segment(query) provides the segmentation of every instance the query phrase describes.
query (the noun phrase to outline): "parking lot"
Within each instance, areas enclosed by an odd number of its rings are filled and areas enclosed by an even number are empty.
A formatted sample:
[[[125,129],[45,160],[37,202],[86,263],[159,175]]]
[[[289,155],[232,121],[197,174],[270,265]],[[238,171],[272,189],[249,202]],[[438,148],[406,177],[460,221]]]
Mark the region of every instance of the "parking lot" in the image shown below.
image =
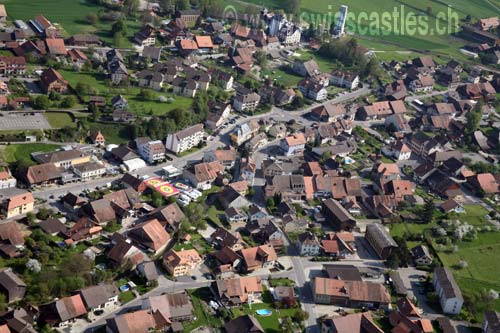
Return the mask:
[[[43,113],[22,113],[16,112],[14,113],[7,113],[0,117],[0,130],[18,130],[41,129],[52,129],[48,121],[44,116]]]

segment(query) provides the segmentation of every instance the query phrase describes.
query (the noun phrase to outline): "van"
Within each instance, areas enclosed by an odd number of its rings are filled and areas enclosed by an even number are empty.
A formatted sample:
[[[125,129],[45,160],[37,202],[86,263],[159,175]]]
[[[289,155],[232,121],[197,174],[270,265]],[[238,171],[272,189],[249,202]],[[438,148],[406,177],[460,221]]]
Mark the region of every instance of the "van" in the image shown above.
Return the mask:
[[[182,207],[184,207],[188,205],[189,205],[190,202],[188,201],[183,200],[182,198],[179,198],[176,200],[178,204]]]

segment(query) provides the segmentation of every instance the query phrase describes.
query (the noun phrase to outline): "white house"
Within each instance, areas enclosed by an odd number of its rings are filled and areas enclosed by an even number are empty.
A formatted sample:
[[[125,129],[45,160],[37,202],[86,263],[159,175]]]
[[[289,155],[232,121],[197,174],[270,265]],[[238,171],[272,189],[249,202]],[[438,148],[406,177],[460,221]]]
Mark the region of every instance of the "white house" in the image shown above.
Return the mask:
[[[331,73],[330,80],[330,84],[336,86],[343,87],[351,90],[356,89],[359,85],[359,76],[353,73],[346,72],[341,70],[336,70]]]
[[[152,141],[148,137],[144,138],[139,138],[135,139],[138,152],[141,157],[146,161],[151,164],[165,159],[165,146],[161,140],[156,140]]]
[[[16,187],[17,182],[16,178],[13,177],[8,168],[4,168],[4,169],[0,171],[0,189],[11,188]]]
[[[89,162],[81,164],[80,164],[73,166],[73,172],[79,177],[83,180],[85,180],[100,177],[106,173],[106,169],[103,164],[95,162]]]
[[[260,102],[261,96],[254,92],[250,92],[252,93],[244,94],[239,94],[234,98],[233,102],[233,106],[236,111],[240,112],[251,111],[255,110],[258,106]]]
[[[197,146],[203,139],[204,133],[203,128],[203,124],[197,124],[172,134],[169,134],[166,140],[166,148],[171,151],[177,154],[181,153],[190,149]]]
[[[440,300],[440,304],[444,314],[460,314],[461,310],[464,300],[461,293],[460,289],[454,279],[452,272],[446,268],[442,267],[437,267],[434,271],[433,284],[435,288],[437,294]]]
[[[306,139],[303,133],[297,133],[295,134],[287,137],[281,140],[280,146],[286,156],[290,156],[302,151],[305,149]]]
[[[320,250],[320,244],[316,236],[310,232],[306,232],[301,234],[298,236],[297,244],[300,250],[300,255],[303,256],[316,256],[319,254]]]

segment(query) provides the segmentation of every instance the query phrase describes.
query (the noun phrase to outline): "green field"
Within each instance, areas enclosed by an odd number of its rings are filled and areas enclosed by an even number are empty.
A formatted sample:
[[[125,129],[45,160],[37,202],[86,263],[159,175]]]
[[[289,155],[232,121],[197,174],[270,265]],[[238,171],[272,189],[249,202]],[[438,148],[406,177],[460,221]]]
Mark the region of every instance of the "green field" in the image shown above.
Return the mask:
[[[49,113],[45,113],[45,116],[49,122],[52,127],[53,128],[57,129],[65,127],[71,127],[75,128],[77,126],[76,125],[73,121],[72,117],[67,113],[55,112],[47,112]]]
[[[61,29],[63,36],[67,37],[79,33],[96,33],[104,42],[112,43],[113,39],[109,31],[112,24],[106,23],[99,23],[94,26],[88,24],[85,18],[88,13],[96,13],[103,8],[92,3],[86,0],[45,0],[41,1],[37,0],[5,0],[1,2],[5,4],[8,15],[10,20],[20,19],[28,21],[38,15],[42,14]],[[127,27],[127,34],[124,46],[129,47],[134,34],[140,27],[142,23],[128,20],[125,23]]]
[[[457,242],[459,250],[455,253],[445,252],[439,252],[438,255],[444,266],[453,270],[456,279],[464,295],[468,297],[475,295],[481,299],[481,294],[491,289],[499,291],[500,287],[500,276],[497,269],[500,265],[500,238],[498,232],[489,232],[485,233],[479,233],[477,239],[471,242]],[[496,300],[489,306],[500,312],[500,300]],[[460,260],[465,260],[469,265],[465,268],[461,269],[456,266]],[[478,312],[477,320],[481,319],[482,308]]]
[[[65,70],[60,70],[61,75],[67,80],[72,87],[74,87],[80,82],[89,84],[93,88],[97,90],[97,94],[106,98],[108,102],[115,96],[121,94],[126,98],[129,104],[129,110],[141,116],[159,115],[163,115],[176,108],[185,110],[190,108],[192,103],[192,99],[180,96],[174,95],[170,93],[154,92],[155,100],[149,101],[144,101],[137,97],[141,90],[139,87],[111,87],[106,85],[104,75],[100,75],[95,73],[90,73],[76,72]],[[172,102],[161,102],[156,99],[160,96],[163,96],[167,98],[171,98]]]
[[[61,147],[60,146],[51,144],[35,143],[31,143],[29,144],[15,144],[4,146],[0,146],[0,159],[7,163],[13,163],[22,160],[27,161],[31,161],[31,157],[30,154],[34,152],[47,152],[55,150]]]
[[[118,144],[125,143],[133,139],[132,135],[132,131],[129,125],[125,124],[111,123],[101,123],[87,122],[88,126],[90,130],[100,130],[106,138],[106,144]]]
[[[374,50],[381,50],[385,47],[374,43],[394,46],[401,50],[429,51],[437,54],[465,58],[457,49],[465,43],[455,38],[450,38],[450,34],[456,33],[461,22],[454,19],[455,13],[459,20],[465,18],[468,14],[475,18],[491,17],[497,12],[498,0],[492,1],[493,5],[487,1],[477,0],[379,0],[369,1],[347,0],[337,3],[313,0],[301,0],[300,17],[302,21],[318,23],[325,27],[335,22],[334,17],[339,9],[340,5],[348,5],[350,14],[346,25],[347,30],[362,38],[360,43]],[[394,10],[405,17],[406,27],[412,28],[408,15],[412,15],[424,29],[402,33],[398,32],[401,28],[401,20],[393,17]],[[271,0],[265,2],[266,7],[277,9],[286,8],[286,0]],[[246,0],[247,2],[262,6],[262,0]],[[390,15],[389,24],[385,24],[383,15]],[[230,3],[237,4],[230,0],[226,0]],[[397,53],[391,50],[390,54]],[[425,27],[420,23],[424,21]],[[404,11],[400,9],[404,5]]]

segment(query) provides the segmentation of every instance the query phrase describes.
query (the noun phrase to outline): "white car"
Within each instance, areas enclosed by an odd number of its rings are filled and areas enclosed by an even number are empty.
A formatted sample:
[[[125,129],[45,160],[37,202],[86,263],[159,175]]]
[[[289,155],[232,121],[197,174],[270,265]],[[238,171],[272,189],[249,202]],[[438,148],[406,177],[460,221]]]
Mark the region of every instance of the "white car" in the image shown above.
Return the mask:
[[[184,194],[190,198],[190,199],[194,201],[198,199],[200,197],[194,193],[192,192],[194,191],[186,191],[182,193],[184,193]]]
[[[191,198],[188,196],[184,194],[182,194],[179,196],[180,198],[181,199],[188,202],[189,203],[191,202]]]
[[[190,202],[188,201],[182,200],[182,198],[178,198],[177,201],[177,202],[180,206],[184,207],[188,205],[189,205]]]

